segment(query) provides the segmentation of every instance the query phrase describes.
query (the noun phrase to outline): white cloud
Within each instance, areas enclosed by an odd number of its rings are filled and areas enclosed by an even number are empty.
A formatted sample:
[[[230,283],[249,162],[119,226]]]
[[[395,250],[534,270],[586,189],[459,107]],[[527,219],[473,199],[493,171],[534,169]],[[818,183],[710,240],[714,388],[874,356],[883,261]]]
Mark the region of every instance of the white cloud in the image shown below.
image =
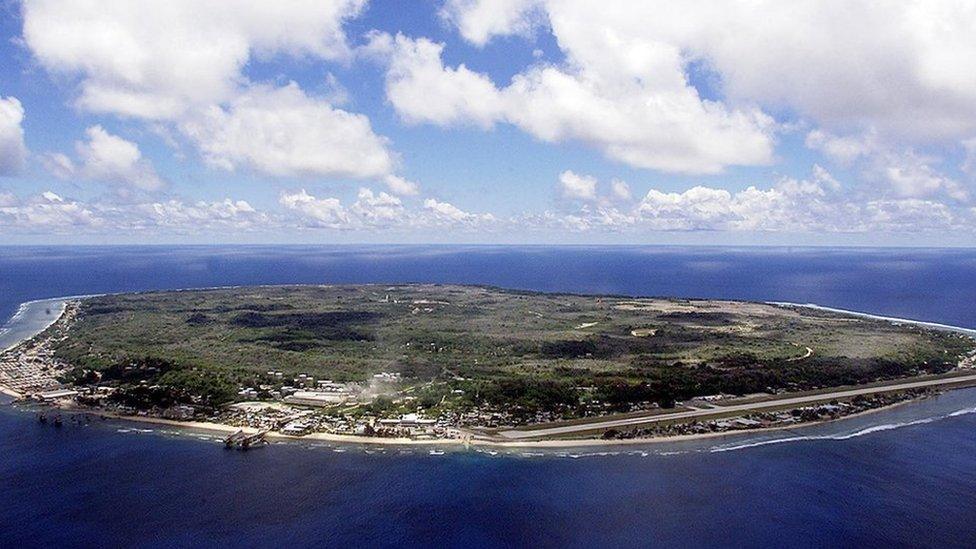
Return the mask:
[[[411,196],[419,194],[419,185],[416,183],[399,176],[393,175],[388,175],[383,179],[387,186],[393,194]]]
[[[275,223],[270,216],[255,209],[246,201],[227,199],[213,202],[199,201],[191,204],[175,198],[159,202],[125,203],[98,201],[83,202],[62,197],[50,190],[20,201],[11,195],[5,199],[0,193],[0,229],[23,232],[112,234],[152,230],[181,233],[198,233],[202,231],[227,229],[246,230],[272,227]]]
[[[156,191],[162,189],[166,184],[157,174],[151,163],[142,157],[138,145],[108,132],[97,124],[86,129],[86,141],[76,141],[76,151],[79,162],[78,168],[63,154],[47,155],[45,163],[54,175],[64,178],[74,173],[86,179],[116,184],[145,191]]]
[[[826,156],[834,161],[845,165],[849,165],[876,152],[879,147],[877,143],[877,137],[872,131],[863,135],[837,136],[821,130],[813,130],[806,135],[805,144],[809,148],[823,152]]]
[[[863,221],[864,211],[850,197],[841,193],[839,183],[823,168],[815,165],[812,177],[806,180],[784,178],[766,190],[752,186],[734,193],[721,189],[697,186],[681,193],[650,190],[637,206],[637,216],[641,224],[659,230],[713,230],[803,232],[826,231],[831,232],[861,230],[858,224]]]
[[[176,128],[197,147],[207,164],[229,170],[245,167],[270,176],[304,176],[349,177],[381,180],[395,176],[396,155],[388,149],[388,140],[374,133],[368,117],[334,107],[349,100],[348,94],[330,71],[324,74],[324,96],[310,97],[294,82],[278,87],[250,82],[243,72],[249,62],[274,60],[282,55],[345,62],[354,58],[342,25],[362,12],[366,0],[297,0],[281,3],[209,0],[149,0],[136,5],[126,0],[93,1],[24,0],[24,41],[40,65],[53,73],[79,76],[78,106],[83,110],[151,120],[150,128],[177,148],[172,132]],[[385,180],[396,193],[416,193],[416,184],[400,178]],[[55,172],[66,173],[53,157],[44,162]]]
[[[814,130],[807,135],[805,142],[809,148],[823,152],[827,157],[843,165],[858,167],[868,180],[883,181],[896,196],[907,198],[920,198],[943,195],[959,201],[969,200],[969,193],[961,183],[943,173],[934,166],[940,160],[936,158],[917,154],[910,148],[896,148],[882,142],[874,131],[848,136],[837,136],[821,130]]]
[[[102,220],[87,206],[72,200],[66,200],[62,197],[50,191],[46,191],[23,202],[8,200],[8,205],[0,205],[0,227],[22,228],[30,230],[43,229],[52,229],[59,230],[77,228],[88,228],[97,227],[102,224]]]
[[[283,193],[280,197],[279,201],[281,205],[290,210],[297,211],[315,226],[331,228],[349,228],[351,218],[348,212],[342,205],[340,200],[336,198],[329,198],[319,199],[302,190],[292,193]]]
[[[134,3],[127,0],[25,0],[23,4],[23,39],[41,65],[53,73],[81,76],[78,106],[87,110],[154,119],[175,119],[191,107],[219,103],[232,97],[245,80],[241,70],[253,58],[270,58],[277,54],[333,59],[347,59],[350,53],[342,23],[360,13],[366,0],[298,0],[286,2],[260,2],[208,0],[147,0]]]
[[[465,221],[471,218],[472,214],[464,211],[449,203],[437,201],[436,199],[429,198],[424,201],[424,208],[433,213],[435,217],[444,220],[452,221],[456,222]]]
[[[558,183],[559,196],[569,200],[588,203],[597,206],[597,210],[607,210],[611,204],[629,203],[634,199],[629,185],[625,181],[615,178],[610,180],[608,184],[603,184],[591,175],[578,174],[570,170],[566,170],[559,174]],[[583,205],[585,210],[590,207]]]
[[[929,163],[933,160],[911,154],[902,157],[885,168],[885,175],[899,196],[908,197],[928,197],[941,192],[956,200],[965,201],[970,197],[967,190],[958,182],[934,169]]]
[[[206,229],[225,228],[248,229],[254,227],[267,226],[268,216],[254,209],[247,201],[227,198],[221,201],[186,203],[181,200],[173,199],[167,201],[139,204],[133,208],[128,220],[129,224],[136,226],[142,225],[177,229],[183,231],[197,231]]]
[[[976,176],[976,138],[970,138],[962,142],[963,149],[965,154],[964,159],[960,167],[961,171],[970,176]]]
[[[375,53],[385,54],[389,62],[386,81],[386,95],[402,118],[409,123],[432,123],[440,125],[473,124],[489,129],[504,113],[503,99],[493,84],[486,76],[470,70],[462,64],[455,68],[445,68],[440,60],[444,46],[423,38],[415,40],[399,35],[393,38],[386,34],[374,34],[369,47]]]
[[[823,167],[815,165],[809,178],[801,180],[784,177],[768,188],[752,186],[737,192],[701,185],[679,192],[670,192],[651,188],[637,204],[607,199],[597,194],[597,200],[585,203],[573,211],[524,215],[512,221],[515,226],[573,231],[629,232],[654,231],[706,231],[815,233],[849,233],[907,231],[962,230],[976,233],[976,210],[947,204],[937,200],[909,197],[867,198],[860,193],[845,191],[837,180]],[[615,195],[611,184],[610,196]]]
[[[637,210],[643,219],[656,228],[668,230],[680,230],[701,229],[715,227],[728,223],[733,218],[731,194],[726,190],[697,186],[681,193],[666,193],[652,188],[642,200]]]
[[[308,96],[293,82],[283,87],[256,86],[232,100],[226,108],[215,106],[181,124],[181,130],[198,146],[207,163],[230,171],[242,165],[272,176],[324,176],[376,178],[389,174],[394,166],[394,157],[386,148],[386,139],[375,134],[367,117],[334,108],[326,102]]]
[[[412,230],[439,227],[471,228],[496,223],[496,218],[490,214],[477,214],[464,211],[449,203],[430,198],[423,201],[421,209],[408,209],[399,198],[383,192],[377,193],[367,188],[361,188],[354,203],[347,208],[339,198],[317,198],[303,189],[296,192],[287,192],[280,195],[279,203],[287,209],[299,213],[302,221],[306,226],[346,230],[405,229]]]
[[[376,194],[371,190],[366,188],[361,188],[358,193],[357,200],[349,209],[366,226],[386,226],[400,224],[404,219],[405,211],[400,199],[383,192]]]
[[[632,199],[631,189],[627,183],[619,179],[615,179],[610,182],[611,188],[611,196],[614,200],[621,201],[628,201]]]
[[[587,201],[591,201],[597,199],[597,179],[591,176],[578,175],[568,169],[560,174],[559,181],[562,193],[567,198]]]
[[[24,110],[19,100],[13,97],[0,97],[0,176],[7,176],[19,174],[25,166],[28,152],[24,142],[24,132],[22,126],[24,115]]]
[[[552,142],[579,141],[591,144],[609,157],[633,166],[673,172],[716,173],[731,165],[768,164],[772,159],[771,119],[757,109],[745,106],[732,109],[719,102],[703,100],[685,77],[681,50],[662,44],[639,50],[626,68],[606,61],[626,48],[619,44],[602,44],[600,56],[580,55],[568,49],[569,60],[564,67],[538,64],[515,76],[508,87],[500,89],[485,75],[470,71],[466,66],[445,67],[440,57],[444,46],[423,38],[415,40],[401,36],[374,35],[370,51],[388,54],[387,97],[397,111],[407,122],[426,122],[444,126],[471,123],[487,128],[498,122],[510,122],[542,140]]]
[[[63,180],[68,180],[76,175],[77,169],[72,159],[63,153],[44,153],[40,158],[45,169],[51,174],[57,178]]]
[[[478,46],[484,46],[493,36],[501,34],[513,34],[528,35],[537,26],[541,24],[544,16],[538,9],[540,4],[539,0],[492,0],[488,1],[470,0],[447,0],[440,13],[441,17],[455,25],[466,40]]]
[[[870,0],[840,2],[755,0],[693,0],[688,2],[611,0],[540,0],[557,42],[572,64],[605,79],[608,75],[657,81],[652,90],[663,89],[662,81],[672,81],[671,90],[678,90],[687,64],[699,61],[716,73],[728,103],[757,102],[770,107],[786,107],[837,133],[875,128],[885,136],[911,140],[970,138],[976,125],[976,32],[976,12],[971,3],[954,0],[914,0],[880,3]],[[518,6],[487,0],[448,3],[451,18],[466,39],[480,46],[492,36],[524,32],[525,25]]]

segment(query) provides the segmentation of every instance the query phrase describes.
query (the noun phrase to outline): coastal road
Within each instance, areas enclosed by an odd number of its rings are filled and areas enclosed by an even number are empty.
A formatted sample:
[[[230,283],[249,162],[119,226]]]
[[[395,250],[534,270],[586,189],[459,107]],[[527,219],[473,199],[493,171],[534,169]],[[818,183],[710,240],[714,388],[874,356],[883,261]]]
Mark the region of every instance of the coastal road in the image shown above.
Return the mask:
[[[497,433],[502,439],[517,440],[542,438],[610,428],[628,427],[646,424],[686,419],[692,419],[727,414],[731,412],[756,412],[786,406],[798,406],[837,399],[843,399],[858,396],[921,388],[937,387],[952,384],[976,382],[976,374],[915,381],[837,391],[833,392],[782,398],[757,402],[730,405],[709,409],[703,409],[613,420],[597,421],[585,423],[527,430],[508,430]]]

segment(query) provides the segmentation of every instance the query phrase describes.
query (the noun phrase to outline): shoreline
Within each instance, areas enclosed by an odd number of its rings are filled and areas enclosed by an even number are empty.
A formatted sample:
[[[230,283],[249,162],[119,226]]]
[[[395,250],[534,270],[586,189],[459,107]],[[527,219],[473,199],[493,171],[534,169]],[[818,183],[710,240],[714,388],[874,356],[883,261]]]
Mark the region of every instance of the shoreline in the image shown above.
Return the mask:
[[[7,325],[15,320],[26,312],[30,305],[41,303],[60,302],[61,306],[57,315],[46,325],[36,333],[29,337],[24,338],[11,344],[7,347],[1,350],[0,353],[5,353],[14,349],[26,341],[44,332],[59,320],[63,316],[65,309],[65,304],[69,298],[51,298],[49,299],[42,299],[25,302],[19,305],[17,310],[4,325],[2,329],[6,330]]]
[[[357,445],[416,446],[449,446],[511,448],[564,448],[637,445],[682,442],[794,430],[842,421],[892,409],[938,395],[924,395],[830,419],[820,420],[788,425],[692,434],[626,439],[583,438],[579,439],[520,440],[507,441],[469,438],[453,439],[415,439],[400,437],[371,437],[355,435],[345,435],[319,432],[298,436],[268,431],[265,436],[268,440],[289,442],[318,441]],[[241,427],[214,422],[173,420],[159,417],[120,414],[108,411],[78,406],[54,406],[51,410],[91,415],[125,422],[168,426],[187,431],[203,431],[228,435],[241,430],[248,434],[256,434],[261,429],[250,427]],[[945,392],[961,389],[972,389],[974,385],[950,386],[940,389]]]
[[[494,440],[470,438],[452,439],[424,439],[373,437],[324,433],[315,433],[299,436],[270,432],[266,434],[267,439],[296,442],[303,440],[333,442],[342,444],[412,446],[475,446],[509,448],[562,448],[654,444],[672,442],[680,442],[795,429],[836,422],[894,408],[900,405],[918,401],[918,397],[836,418],[791,425],[727,431],[629,439],[606,439],[598,438],[531,440]],[[165,425],[184,430],[193,430],[229,434],[242,430],[247,433],[257,433],[258,429],[211,422],[183,421],[156,417],[123,415],[107,411],[73,406],[64,408],[55,408],[66,412],[83,413],[121,421]],[[81,300],[93,297],[126,293],[143,293],[157,291],[186,291],[245,287],[241,286],[216,286],[200,288],[184,288],[172,290],[152,290],[140,292],[127,292],[78,295],[38,299],[22,303],[16,312],[6,323],[13,321],[31,304],[58,301],[62,302],[61,310],[53,320],[31,336],[24,338],[1,352],[7,352],[43,333],[62,318],[66,310],[65,304],[70,300]],[[929,328],[952,331],[976,338],[976,330],[932,322],[903,319],[816,305],[785,302],[766,301],[761,303],[777,306],[802,307],[885,321],[919,325]],[[23,399],[24,395],[0,383],[0,393],[18,400]],[[943,390],[951,390],[966,387],[947,387]]]
[[[694,434],[627,439],[600,439],[596,438],[523,441],[498,441],[479,439],[422,439],[371,437],[325,433],[316,433],[300,436],[271,432],[266,433],[267,440],[293,443],[308,441],[313,442],[317,441],[353,445],[406,446],[429,447],[435,446],[500,448],[511,449],[555,449],[650,445],[685,442],[788,431],[841,422],[848,420],[894,409],[901,406],[921,401],[939,395],[926,395],[832,419],[820,420],[791,425]],[[129,423],[170,426],[186,432],[199,431],[228,435],[241,430],[248,434],[258,433],[260,429],[209,422],[184,421],[146,416],[130,416],[100,410],[78,407],[54,408],[69,413],[86,414]],[[948,391],[972,387],[947,388]]]
[[[976,338],[976,329],[962,327],[935,322],[886,316],[859,311],[824,306],[812,303],[803,303],[772,301],[767,301],[762,303],[782,307],[792,307],[812,309],[827,312],[838,313],[873,320],[885,321],[891,323],[916,325],[935,330],[949,331],[964,334],[968,336]]]

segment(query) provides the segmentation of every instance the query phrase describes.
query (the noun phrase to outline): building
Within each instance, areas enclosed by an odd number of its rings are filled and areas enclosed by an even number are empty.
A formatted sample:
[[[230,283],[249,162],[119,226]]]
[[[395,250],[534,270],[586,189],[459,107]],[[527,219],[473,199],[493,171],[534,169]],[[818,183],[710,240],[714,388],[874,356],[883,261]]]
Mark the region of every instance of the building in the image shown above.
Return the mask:
[[[292,394],[284,398],[285,403],[310,406],[330,406],[344,403],[352,399],[351,393],[331,391],[297,391]]]

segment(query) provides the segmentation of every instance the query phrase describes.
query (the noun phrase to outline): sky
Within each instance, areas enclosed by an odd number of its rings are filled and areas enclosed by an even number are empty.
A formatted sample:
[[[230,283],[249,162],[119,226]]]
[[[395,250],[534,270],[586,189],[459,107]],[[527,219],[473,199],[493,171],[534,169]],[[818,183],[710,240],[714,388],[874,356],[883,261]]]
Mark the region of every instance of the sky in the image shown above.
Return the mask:
[[[750,0],[631,1],[627,0],[300,0],[268,2],[216,0],[0,0],[0,244],[209,243],[455,243],[976,246],[976,13],[975,0],[852,0],[845,2]]]

